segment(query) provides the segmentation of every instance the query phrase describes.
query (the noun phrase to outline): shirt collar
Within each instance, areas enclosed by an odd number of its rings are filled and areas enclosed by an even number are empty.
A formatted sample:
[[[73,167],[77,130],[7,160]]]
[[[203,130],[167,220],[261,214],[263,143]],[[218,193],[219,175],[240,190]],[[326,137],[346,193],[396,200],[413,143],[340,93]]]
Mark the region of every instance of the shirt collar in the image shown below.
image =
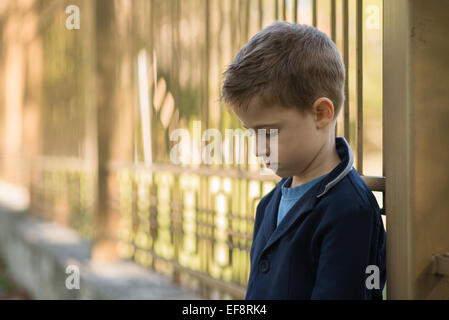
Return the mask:
[[[281,190],[283,199],[296,199],[306,192],[307,190],[326,176],[328,174],[324,174],[324,175],[302,184],[294,187],[293,188],[291,187],[292,177],[287,178],[283,184]]]

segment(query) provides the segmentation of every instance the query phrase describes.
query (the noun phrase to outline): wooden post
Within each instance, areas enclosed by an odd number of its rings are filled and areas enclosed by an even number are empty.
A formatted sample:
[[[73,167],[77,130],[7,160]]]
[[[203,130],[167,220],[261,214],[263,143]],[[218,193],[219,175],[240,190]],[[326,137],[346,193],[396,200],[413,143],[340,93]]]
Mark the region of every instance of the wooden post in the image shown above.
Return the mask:
[[[107,0],[97,0],[91,10],[93,22],[92,30],[95,30],[95,86],[96,90],[94,94],[95,104],[91,128],[95,128],[90,138],[96,146],[91,146],[98,151],[93,157],[96,165],[96,191],[95,242],[92,254],[92,260],[114,260],[119,258],[115,236],[116,229],[109,209],[108,166],[111,153],[112,135],[116,103],[115,94],[117,86],[116,71],[118,67],[117,48],[120,44],[116,39],[115,2]]]
[[[386,181],[387,245],[387,299],[449,299],[449,277],[432,273],[433,267],[432,255],[440,255],[449,251],[449,216],[448,212],[449,202],[448,192],[449,188],[449,149],[447,143],[449,136],[449,106],[449,86],[447,82],[449,42],[447,41],[449,2],[436,0],[421,1],[417,0],[384,1],[383,103],[384,107],[383,119],[384,123],[383,143],[384,147],[384,174]]]

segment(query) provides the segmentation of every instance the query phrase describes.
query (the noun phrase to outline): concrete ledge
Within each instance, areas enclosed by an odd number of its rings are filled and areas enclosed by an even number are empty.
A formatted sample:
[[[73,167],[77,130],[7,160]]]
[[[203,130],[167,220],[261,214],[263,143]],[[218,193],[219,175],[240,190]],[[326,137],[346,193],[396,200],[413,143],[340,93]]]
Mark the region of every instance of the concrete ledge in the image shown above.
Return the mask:
[[[191,291],[173,284],[167,276],[156,273],[143,267],[132,261],[124,260],[112,263],[98,263],[90,260],[91,250],[91,244],[81,238],[74,231],[51,222],[44,221],[28,216],[24,210],[15,210],[0,204],[0,253],[7,266],[7,271],[18,285],[28,292],[33,299],[199,299],[198,295]],[[80,289],[66,289],[67,274],[65,269],[70,265],[78,266],[80,273]]]

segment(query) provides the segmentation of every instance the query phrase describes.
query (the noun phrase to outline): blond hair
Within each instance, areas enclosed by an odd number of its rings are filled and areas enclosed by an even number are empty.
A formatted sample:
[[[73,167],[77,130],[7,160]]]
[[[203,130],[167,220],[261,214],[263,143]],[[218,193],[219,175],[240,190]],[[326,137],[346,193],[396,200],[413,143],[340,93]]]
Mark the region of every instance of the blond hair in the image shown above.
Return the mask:
[[[326,34],[311,26],[291,23],[280,21],[276,21],[254,35],[238,52],[231,63],[223,74],[224,78],[220,100],[234,108],[238,107],[247,106],[254,97],[260,98],[264,106],[277,105],[285,107],[295,107],[302,111],[310,110],[315,100],[320,97],[327,97],[334,103],[334,118],[336,118],[344,101],[345,67],[341,56],[335,44]]]

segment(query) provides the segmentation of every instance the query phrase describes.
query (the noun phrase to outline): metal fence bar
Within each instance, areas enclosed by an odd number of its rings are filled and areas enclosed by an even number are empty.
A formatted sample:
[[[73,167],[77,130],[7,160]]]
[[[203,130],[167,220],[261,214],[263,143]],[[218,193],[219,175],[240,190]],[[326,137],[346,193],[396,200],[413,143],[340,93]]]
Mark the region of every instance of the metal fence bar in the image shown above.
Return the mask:
[[[120,169],[140,170],[145,169],[155,172],[160,171],[166,171],[175,174],[185,173],[196,174],[202,176],[214,176],[226,178],[233,178],[251,180],[262,182],[271,182],[276,183],[280,181],[280,178],[274,175],[261,175],[257,172],[248,171],[230,168],[195,167],[183,167],[171,164],[154,164],[150,166],[146,166],[145,164],[110,162],[108,166],[109,170],[114,171]],[[383,192],[385,191],[385,177],[362,176],[362,178],[371,190]]]
[[[124,169],[124,168],[133,170],[140,169],[147,169],[151,171],[167,171],[175,174],[184,173],[190,173],[207,176],[212,176],[234,178],[262,181],[279,182],[280,178],[274,175],[261,175],[256,171],[249,171],[231,168],[218,168],[199,166],[201,167],[182,166],[166,163],[168,164],[153,164],[149,166],[142,164],[111,162],[108,166],[110,170]]]
[[[283,0],[283,6],[282,10],[283,18],[284,22],[286,19],[286,13],[287,9],[286,2],[288,0]]]
[[[335,0],[331,0],[331,11],[330,13],[331,17],[331,21],[330,25],[331,29],[331,37],[332,41],[336,44],[336,4]],[[335,126],[335,134],[337,137],[338,128],[338,124],[336,121]]]
[[[317,0],[312,0],[312,25],[315,27],[317,27]]]
[[[336,2],[335,0],[331,0],[331,11],[330,9],[331,21],[330,25],[331,31],[331,38],[334,43],[336,43]]]
[[[363,4],[362,0],[357,0],[356,5],[356,40],[357,62],[357,71],[356,75],[357,83],[357,148],[357,170],[361,176],[363,173]]]
[[[368,186],[372,192],[373,191],[385,192],[385,177],[371,176],[362,176],[362,178]]]
[[[257,172],[228,168],[198,167],[184,167],[168,163],[166,164],[161,164],[155,163],[150,166],[140,163],[116,162],[110,162],[108,165],[108,170],[114,171],[120,169],[140,170],[145,169],[156,172],[157,171],[167,171],[175,174],[182,173],[191,173],[206,176],[211,176],[235,178],[260,181],[268,181],[276,183],[281,179],[274,175],[261,175]],[[40,170],[65,170],[69,171],[88,170],[92,168],[79,158],[59,157],[47,157],[38,157],[36,164]],[[363,176],[363,178],[372,191],[385,191],[385,177],[379,177]]]
[[[298,1],[300,0],[294,0],[294,9],[293,9],[294,11],[293,15],[294,23],[298,23]]]
[[[279,4],[278,0],[274,0],[275,4],[275,19],[278,20],[279,20]]]
[[[349,110],[349,76],[348,78],[349,68],[349,16],[348,18],[349,13],[348,0],[343,0],[343,56],[345,67],[345,75],[346,73],[345,82],[345,86],[344,93],[345,91],[344,112],[344,136],[350,144],[350,126],[349,115],[350,117]]]

